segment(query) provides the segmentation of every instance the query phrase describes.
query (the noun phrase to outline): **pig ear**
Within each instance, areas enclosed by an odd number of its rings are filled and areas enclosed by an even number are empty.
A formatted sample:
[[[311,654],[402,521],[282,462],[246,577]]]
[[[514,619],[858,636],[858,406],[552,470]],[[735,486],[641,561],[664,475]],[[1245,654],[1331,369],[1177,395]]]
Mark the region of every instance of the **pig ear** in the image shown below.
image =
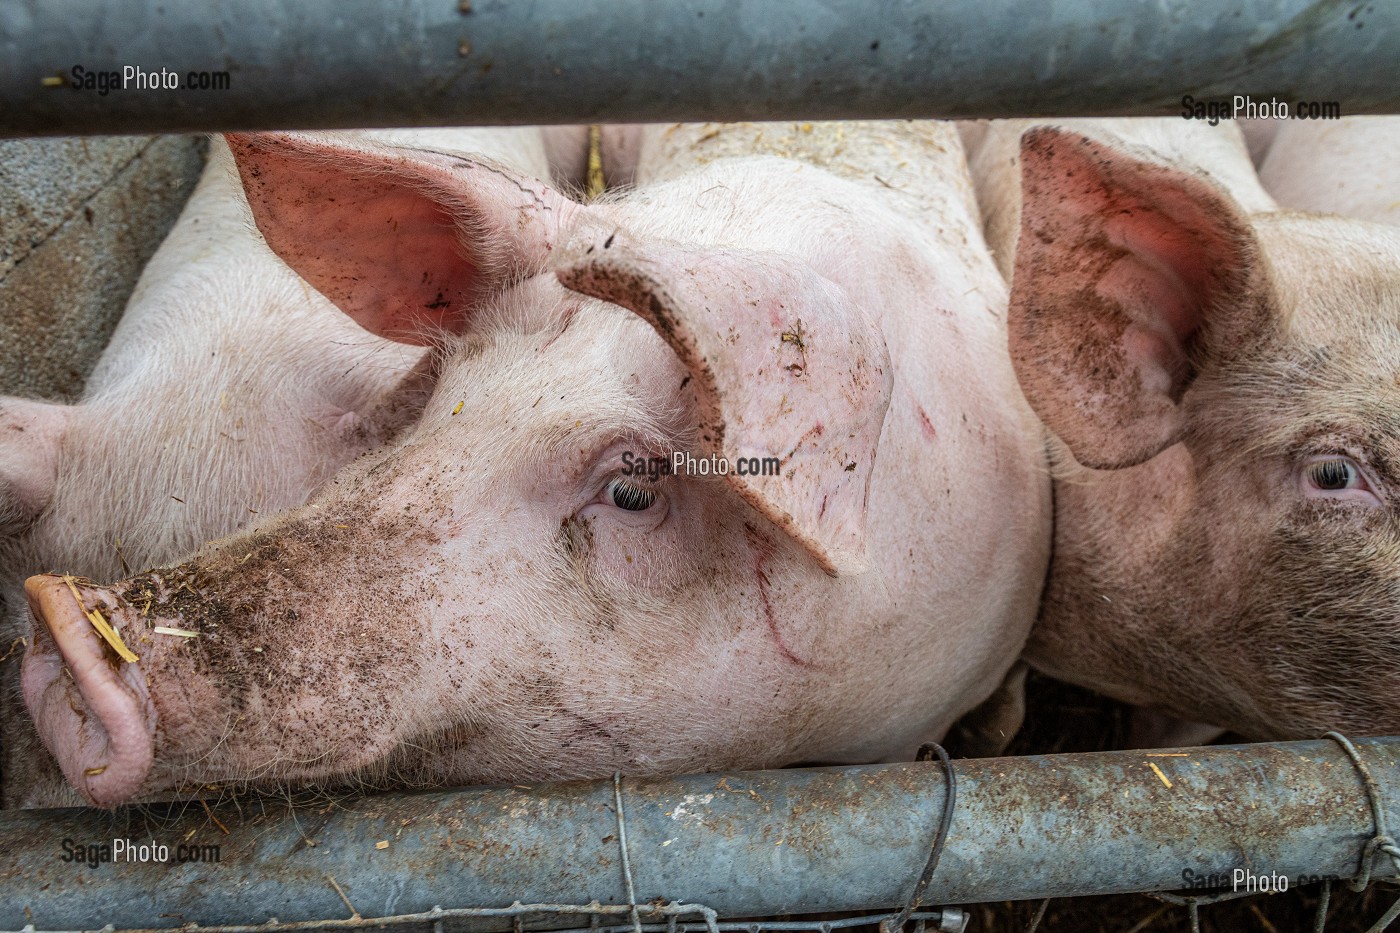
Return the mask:
[[[434,331],[462,332],[479,300],[509,282],[543,270],[569,202],[541,182],[491,162],[435,152],[299,134],[271,133],[227,135],[256,223],[269,245],[288,265],[368,331],[400,342],[421,345],[432,342]]]
[[[565,287],[627,307],[648,321],[672,348],[693,376],[701,411],[700,436],[704,454],[721,456],[732,465],[727,480],[754,508],[797,540],[830,575],[857,573],[866,568],[865,531],[868,492],[879,438],[892,387],[892,370],[883,336],[866,315],[830,281],[782,257],[734,250],[699,250],[633,241],[624,231],[604,232],[571,243],[568,262],[556,272]],[[757,463],[768,457],[779,458],[779,476],[737,475],[737,462]]]
[[[1010,300],[1009,331],[1011,355],[1025,396],[1047,426],[1065,442],[1081,465],[1114,469],[1143,462],[1180,439],[1185,425],[1181,398],[1206,358],[1236,352],[1270,322],[1268,293],[1255,239],[1246,219],[1231,199],[1206,179],[1062,129],[1040,127],[1029,130],[1021,140],[1022,211]]]
[[[46,508],[52,496],[56,483],[60,449],[71,409],[67,406],[7,397],[0,399],[0,535],[7,536],[20,532]]]

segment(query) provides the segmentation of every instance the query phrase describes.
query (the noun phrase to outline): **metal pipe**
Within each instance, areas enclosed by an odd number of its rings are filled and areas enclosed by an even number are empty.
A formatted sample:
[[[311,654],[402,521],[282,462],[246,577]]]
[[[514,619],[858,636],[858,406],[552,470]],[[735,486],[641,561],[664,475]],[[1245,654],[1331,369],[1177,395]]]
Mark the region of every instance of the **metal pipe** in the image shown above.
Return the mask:
[[[1178,114],[1185,93],[1202,100],[1248,95],[1256,100],[1337,101],[1346,113],[1400,112],[1400,5],[1286,0],[1055,0],[944,3],[910,0],[400,0],[388,8],[377,0],[295,3],[278,0],[210,0],[196,4],[135,0],[8,0],[0,6],[0,137],[375,126],[731,120]],[[178,82],[229,79],[227,89],[135,90],[135,74],[122,90],[73,90],[75,65],[88,75],[168,71]]]
[[[347,917],[349,903],[365,918],[457,907],[501,907],[515,902],[629,904],[612,780],[361,798],[291,812],[283,802],[242,802],[215,811],[229,830],[226,836],[200,806],[0,812],[0,928],[81,929],[313,920]],[[1360,776],[1331,741],[1198,748],[1175,754],[1126,752],[957,761],[958,803],[945,848],[924,902],[940,904],[1171,889],[1214,875],[1228,885],[1236,868],[1297,883],[1309,876],[1356,877],[1363,845],[1374,833],[1372,811]],[[926,859],[945,791],[938,765],[910,764],[622,780],[627,848],[636,904],[662,899],[707,905],[723,917],[822,913],[902,905]],[[117,839],[169,847],[218,845],[218,862],[76,862],[64,857]],[[1391,814],[1400,802],[1400,738],[1358,741]],[[1378,865],[1377,877],[1393,877],[1393,869]]]

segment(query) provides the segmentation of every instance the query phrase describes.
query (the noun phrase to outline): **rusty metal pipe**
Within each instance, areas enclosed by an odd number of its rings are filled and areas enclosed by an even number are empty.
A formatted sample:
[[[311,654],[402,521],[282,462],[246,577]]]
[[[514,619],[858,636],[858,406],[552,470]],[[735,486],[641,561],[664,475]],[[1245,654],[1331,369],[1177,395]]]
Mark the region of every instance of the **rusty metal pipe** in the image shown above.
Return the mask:
[[[1002,0],[979,3],[933,3],[926,0],[454,0],[338,0],[334,3],[234,0],[183,3],[140,0],[6,0],[0,4],[0,137],[377,126],[739,120],[1180,114],[1183,95],[1228,103],[1235,94],[1266,103],[1338,102],[1345,113],[1400,112],[1400,3],[1318,3],[1313,0]]]
[[[0,813],[0,928],[56,929],[231,924],[345,918],[350,904],[366,918],[453,907],[502,907],[515,902],[628,904],[612,780],[360,798],[292,811],[282,802],[245,800],[216,809],[226,836],[199,805]],[[1363,781],[1339,747],[1328,740],[1155,752],[1123,752],[957,761],[958,805],[942,858],[925,900],[933,904],[1172,889],[1214,875],[1229,881],[1235,868],[1287,879],[1291,887],[1311,876],[1355,877],[1363,845],[1375,832]],[[895,765],[622,780],[625,827],[636,904],[663,899],[707,905],[723,917],[846,911],[902,905],[926,859],[945,790],[937,764]],[[179,846],[218,846],[218,862],[80,862],[64,858],[115,839],[166,846],[173,861]],[[1400,738],[1358,741],[1391,814],[1400,812]],[[1391,868],[1378,865],[1376,877],[1392,877]]]

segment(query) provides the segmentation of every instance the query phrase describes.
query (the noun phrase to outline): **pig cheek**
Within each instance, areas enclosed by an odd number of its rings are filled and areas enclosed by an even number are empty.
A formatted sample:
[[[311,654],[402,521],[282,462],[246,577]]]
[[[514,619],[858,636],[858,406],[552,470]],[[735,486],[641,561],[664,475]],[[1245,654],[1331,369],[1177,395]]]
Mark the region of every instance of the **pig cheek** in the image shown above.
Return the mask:
[[[674,651],[710,653],[715,639],[728,644],[746,628],[742,621],[758,612],[758,601],[749,567],[754,561],[745,542],[745,526],[732,515],[732,505],[708,496],[698,495],[684,501],[673,501],[665,518],[655,528],[640,528],[604,511],[612,506],[592,506],[561,524],[561,549],[574,586],[593,595],[592,604],[583,614],[602,620],[604,630],[621,639],[618,650],[635,655],[634,628],[639,624],[646,630],[644,642],[656,652],[654,663],[668,667]],[[723,611],[713,612],[717,592],[722,594]],[[753,596],[753,606],[745,605],[743,594]],[[622,620],[635,620],[620,629]]]
[[[568,550],[573,555],[586,548],[586,561],[589,574],[597,581],[613,581],[625,589],[639,589],[655,595],[673,592],[695,573],[699,541],[694,523],[672,505],[657,524],[639,515],[618,515],[615,507],[601,504],[587,507],[573,520]]]
[[[213,744],[211,736],[218,733],[227,724],[210,722],[208,717],[201,717],[198,710],[210,708],[200,703],[198,695],[202,691],[190,689],[192,678],[177,677],[160,686],[153,685],[153,676],[147,675],[147,683],[157,715],[156,722],[155,747],[158,763],[192,759],[206,753]]]
[[[1261,724],[1260,734],[1284,738],[1303,738],[1334,729],[1362,734],[1390,734],[1400,727],[1400,641],[1400,543],[1388,514],[1328,502],[1308,501],[1292,509],[1264,545],[1265,561],[1257,566],[1248,601],[1241,607],[1236,637],[1247,653],[1248,668],[1231,674],[1246,678],[1267,721]]]

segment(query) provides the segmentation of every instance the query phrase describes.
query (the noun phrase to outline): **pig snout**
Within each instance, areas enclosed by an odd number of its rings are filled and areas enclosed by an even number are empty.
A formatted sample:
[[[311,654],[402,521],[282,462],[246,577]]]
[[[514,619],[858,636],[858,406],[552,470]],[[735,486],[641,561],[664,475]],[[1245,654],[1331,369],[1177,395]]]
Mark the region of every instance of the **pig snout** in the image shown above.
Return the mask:
[[[153,763],[156,713],[141,663],[124,660],[99,633],[88,612],[95,610],[119,631],[124,641],[131,640],[137,612],[103,591],[52,575],[30,577],[24,584],[34,622],[34,636],[22,666],[22,691],[39,733],[72,785],[96,806],[113,807],[131,798],[144,783]]]

